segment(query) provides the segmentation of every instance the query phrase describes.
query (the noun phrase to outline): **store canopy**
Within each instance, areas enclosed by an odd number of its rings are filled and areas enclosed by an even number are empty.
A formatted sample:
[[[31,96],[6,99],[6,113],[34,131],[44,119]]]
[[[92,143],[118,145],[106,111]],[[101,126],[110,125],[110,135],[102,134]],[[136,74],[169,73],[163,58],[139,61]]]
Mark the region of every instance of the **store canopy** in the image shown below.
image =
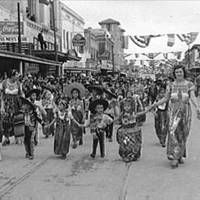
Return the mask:
[[[14,60],[24,61],[34,63],[49,65],[54,66],[61,66],[62,63],[60,62],[58,62],[42,58],[34,56],[28,55],[17,53],[15,53],[7,51],[0,51],[0,58],[8,58]]]

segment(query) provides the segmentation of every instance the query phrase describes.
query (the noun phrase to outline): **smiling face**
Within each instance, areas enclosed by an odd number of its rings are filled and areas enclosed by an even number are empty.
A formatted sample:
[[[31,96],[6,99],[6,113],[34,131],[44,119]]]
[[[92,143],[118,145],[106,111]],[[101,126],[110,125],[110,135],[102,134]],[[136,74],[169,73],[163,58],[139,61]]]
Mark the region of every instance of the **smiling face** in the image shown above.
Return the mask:
[[[104,106],[100,104],[99,103],[96,107],[96,109],[95,109],[98,114],[102,114],[104,111]]]
[[[184,72],[182,68],[177,68],[174,73],[175,73],[175,78],[180,81],[181,80],[185,79],[184,78]]]
[[[79,91],[77,89],[73,89],[72,92],[72,97],[76,99],[76,97],[77,99],[79,95]]]

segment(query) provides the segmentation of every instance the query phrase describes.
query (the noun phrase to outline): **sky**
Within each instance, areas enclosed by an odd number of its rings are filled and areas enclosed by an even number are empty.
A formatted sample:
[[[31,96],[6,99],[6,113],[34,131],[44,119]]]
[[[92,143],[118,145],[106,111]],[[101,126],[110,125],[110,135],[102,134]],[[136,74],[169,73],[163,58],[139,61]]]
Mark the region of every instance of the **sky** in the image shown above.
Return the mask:
[[[200,44],[200,1],[157,1],[148,0],[144,1],[126,1],[118,0],[114,1],[110,0],[104,1],[98,1],[92,0],[88,1],[70,0],[62,0],[66,5],[72,9],[82,17],[85,21],[85,28],[91,27],[94,28],[100,28],[99,22],[108,18],[114,19],[120,22],[122,28],[126,30],[125,35],[140,35],[159,34],[180,33],[199,32],[197,39],[190,45],[196,44]],[[175,41],[175,45],[172,47],[167,47],[167,35],[157,38],[152,38],[151,42],[147,48],[139,48],[129,40],[129,49],[125,51],[134,55],[137,53],[149,53],[160,52],[185,51],[189,48],[185,43],[181,42],[176,36]]]

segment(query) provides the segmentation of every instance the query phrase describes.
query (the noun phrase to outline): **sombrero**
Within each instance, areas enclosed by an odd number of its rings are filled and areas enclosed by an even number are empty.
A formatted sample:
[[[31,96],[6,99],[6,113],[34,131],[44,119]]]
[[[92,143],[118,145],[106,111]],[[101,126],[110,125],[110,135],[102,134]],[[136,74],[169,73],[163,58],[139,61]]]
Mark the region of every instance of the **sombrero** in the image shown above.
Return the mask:
[[[85,96],[85,89],[84,85],[80,83],[75,82],[64,86],[63,91],[63,93],[67,96],[71,98],[72,96],[72,90],[76,89],[80,92],[80,96],[81,98]]]
[[[109,95],[113,98],[117,99],[117,95],[116,95],[108,89],[104,89],[105,93]]]
[[[95,110],[97,105],[103,105],[104,109],[104,111],[107,109],[109,104],[107,103],[109,102],[104,99],[98,99],[96,100],[91,102],[89,107],[89,111],[90,109],[91,113],[95,114],[97,112]]]
[[[87,85],[87,90],[88,88],[89,92],[93,92],[91,91],[94,90],[96,91],[98,95],[102,95],[104,91],[104,88],[98,85],[89,85],[88,87]]]
[[[34,111],[36,109],[35,105],[27,99],[25,98],[20,96],[20,97],[22,104],[26,104],[29,105]]]
[[[36,94],[38,97],[41,91],[38,89],[34,89],[30,90],[29,92],[27,92],[26,96],[27,98],[30,97],[33,93],[37,93]]]

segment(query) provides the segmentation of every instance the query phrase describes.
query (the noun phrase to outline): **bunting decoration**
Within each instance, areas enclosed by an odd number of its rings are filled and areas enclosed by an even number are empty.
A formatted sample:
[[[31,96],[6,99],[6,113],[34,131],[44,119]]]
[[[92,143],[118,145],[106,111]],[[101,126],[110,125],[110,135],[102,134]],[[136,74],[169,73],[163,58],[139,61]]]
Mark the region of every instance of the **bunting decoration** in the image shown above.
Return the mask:
[[[182,34],[177,34],[177,36],[181,41],[187,43],[185,44],[189,45],[194,42],[198,35],[198,32],[190,32],[192,33]]]
[[[167,46],[171,47],[174,46],[175,42],[175,34],[167,34],[168,39],[167,44]]]
[[[141,48],[145,48],[148,47],[152,38],[155,38],[167,35],[167,46],[172,47],[174,46],[175,42],[175,37],[176,35],[181,42],[185,42],[188,46],[189,45],[195,41],[198,35],[198,32],[189,32],[191,33],[177,34],[172,33],[168,34],[148,35],[143,36],[139,36],[133,35],[135,36],[129,36],[129,37],[134,44]]]
[[[144,55],[148,57],[150,59],[154,59],[161,53],[151,53],[147,54],[143,53],[142,55]]]
[[[142,48],[144,48],[148,46],[150,42],[151,36],[150,35],[148,36],[132,36],[134,37],[130,36],[130,40],[131,39],[133,43]]]

